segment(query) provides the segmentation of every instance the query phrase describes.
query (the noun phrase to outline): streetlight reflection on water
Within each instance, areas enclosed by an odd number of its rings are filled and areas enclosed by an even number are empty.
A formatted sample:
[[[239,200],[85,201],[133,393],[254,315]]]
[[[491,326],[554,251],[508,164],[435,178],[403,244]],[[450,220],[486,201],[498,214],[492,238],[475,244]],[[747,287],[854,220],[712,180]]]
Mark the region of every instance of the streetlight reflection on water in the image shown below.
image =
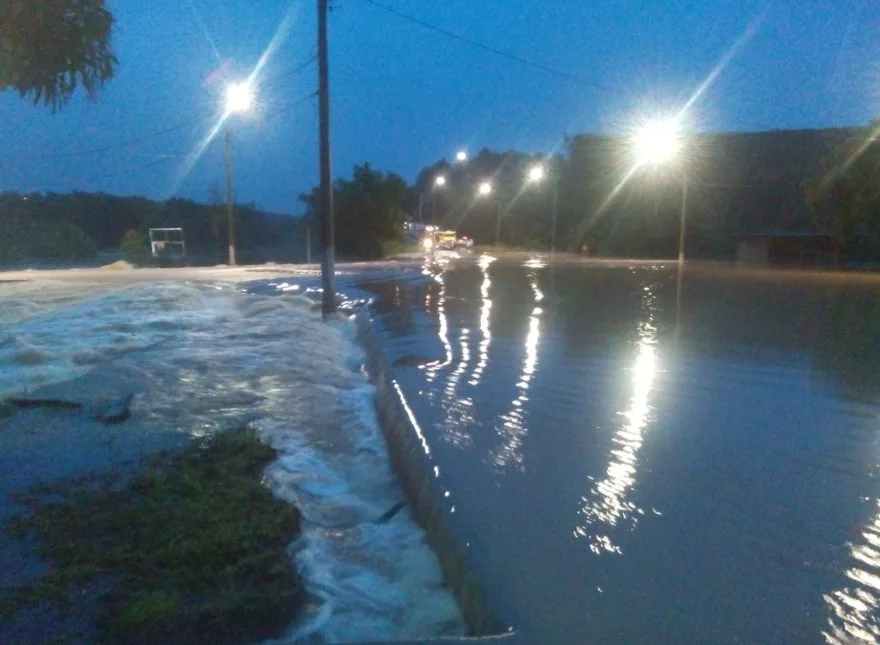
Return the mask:
[[[645,514],[629,497],[635,485],[638,467],[638,454],[643,444],[645,431],[652,420],[652,407],[650,401],[658,368],[656,352],[658,329],[655,319],[656,299],[649,285],[642,295],[642,310],[643,318],[638,327],[638,338],[635,344],[636,356],[630,371],[632,393],[629,400],[627,409],[621,412],[624,422],[612,438],[614,444],[604,478],[594,484],[588,496],[583,497],[583,505],[580,511],[582,518],[574,533],[576,537],[590,540],[590,549],[597,554],[604,552],[621,553],[620,547],[613,542],[606,530],[631,517],[634,526],[638,521],[637,515]]]
[[[513,465],[522,471],[524,458],[521,451],[523,439],[529,430],[524,422],[524,404],[528,401],[529,389],[538,363],[538,348],[541,330],[540,325],[543,311],[538,305],[543,298],[543,294],[538,286],[536,269],[529,273],[529,279],[534,298],[534,306],[529,321],[529,330],[524,343],[525,357],[516,386],[519,391],[518,396],[512,401],[510,410],[499,418],[500,426],[496,426],[496,430],[502,438],[502,445],[490,453],[490,462],[500,469]]]
[[[480,328],[481,338],[478,350],[478,361],[469,381],[469,386],[475,386],[479,384],[488,362],[489,351],[492,340],[490,321],[492,302],[490,295],[491,282],[489,268],[496,258],[488,255],[482,255],[478,263],[483,276],[481,288]]]
[[[877,612],[880,607],[880,500],[877,500],[877,514],[861,534],[864,544],[850,544],[850,553],[856,565],[846,570],[846,576],[854,584],[854,588],[847,587],[822,595],[830,613],[827,630],[823,632],[826,642],[835,645],[847,645],[854,642],[880,644],[880,621],[877,616]]]
[[[453,357],[452,346],[449,340],[448,331],[449,333],[448,320],[446,313],[446,286],[443,274],[441,272],[433,277],[435,281],[440,284],[439,293],[437,297],[437,308],[439,324],[438,335],[440,340],[444,347],[445,357],[443,361],[436,361],[425,366],[427,373],[427,380],[430,384],[435,380],[439,371],[443,369],[452,363]],[[430,290],[426,295],[426,306],[430,305]]]

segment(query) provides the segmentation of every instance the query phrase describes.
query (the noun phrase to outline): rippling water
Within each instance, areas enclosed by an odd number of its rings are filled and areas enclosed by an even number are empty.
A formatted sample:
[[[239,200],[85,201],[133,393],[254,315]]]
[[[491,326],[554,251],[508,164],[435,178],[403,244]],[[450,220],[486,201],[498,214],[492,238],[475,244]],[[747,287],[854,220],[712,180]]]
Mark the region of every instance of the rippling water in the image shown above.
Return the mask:
[[[374,309],[401,388],[420,423],[450,489],[449,510],[494,603],[509,622],[542,643],[821,643],[880,642],[880,303],[880,279],[710,268],[688,269],[679,285],[675,265],[545,265],[540,262],[508,263],[485,258],[446,265],[415,280],[412,274],[364,279],[359,286],[376,294]]]
[[[57,398],[84,403],[88,414],[28,411],[0,419],[0,607],[7,592],[44,570],[27,545],[8,538],[3,528],[7,519],[20,510],[11,494],[36,483],[110,467],[121,467],[154,451],[227,428],[250,424],[278,451],[279,457],[266,471],[266,482],[277,496],[295,504],[303,516],[302,533],[289,552],[307,583],[309,608],[279,643],[402,640],[464,633],[465,623],[453,596],[443,583],[443,572],[422,531],[405,508],[387,522],[376,521],[403,498],[390,466],[373,407],[375,392],[360,369],[364,358],[356,342],[354,325],[341,321],[325,323],[312,310],[312,301],[299,295],[299,284],[275,284],[270,291],[279,297],[244,293],[228,284],[146,284],[99,295],[86,291],[37,294],[30,290],[0,302],[0,397],[26,393],[37,398]],[[73,642],[52,632],[54,614],[41,612],[0,624],[0,643]],[[91,412],[133,393],[132,417],[121,425],[105,426],[92,418]]]

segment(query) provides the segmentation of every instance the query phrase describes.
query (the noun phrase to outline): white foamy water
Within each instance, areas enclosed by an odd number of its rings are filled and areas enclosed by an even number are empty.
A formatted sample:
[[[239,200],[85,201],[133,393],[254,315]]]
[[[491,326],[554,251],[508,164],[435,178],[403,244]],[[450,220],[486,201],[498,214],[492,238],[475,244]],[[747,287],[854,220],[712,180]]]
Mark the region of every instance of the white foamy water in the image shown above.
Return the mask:
[[[374,391],[361,372],[362,355],[349,322],[324,323],[311,310],[311,300],[295,295],[255,296],[228,287],[178,284],[139,286],[97,297],[73,294],[71,303],[54,303],[42,314],[38,306],[15,305],[29,315],[5,315],[0,326],[0,397],[23,392],[83,401],[89,407],[133,393],[132,418],[120,426],[96,428],[86,420],[41,424],[27,415],[17,415],[0,435],[0,465],[15,487],[94,466],[95,447],[109,443],[109,455],[132,456],[130,447],[150,436],[206,434],[241,423],[253,423],[281,456],[266,472],[266,483],[281,498],[296,504],[303,513],[303,535],[290,551],[307,582],[312,599],[310,610],[280,643],[301,641],[338,642],[423,638],[464,633],[464,621],[422,532],[405,508],[386,524],[375,521],[404,496],[393,476],[373,407]],[[85,429],[81,446],[75,434],[80,426]]]

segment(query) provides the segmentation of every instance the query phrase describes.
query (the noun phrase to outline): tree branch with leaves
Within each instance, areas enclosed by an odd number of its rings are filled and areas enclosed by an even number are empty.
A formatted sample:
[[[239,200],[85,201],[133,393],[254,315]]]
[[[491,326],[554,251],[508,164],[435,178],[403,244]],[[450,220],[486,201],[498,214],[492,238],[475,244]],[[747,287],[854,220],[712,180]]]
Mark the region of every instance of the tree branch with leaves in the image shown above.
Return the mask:
[[[0,0],[0,90],[15,89],[21,97],[29,97],[35,105],[43,104],[57,110],[67,104],[77,88],[82,87],[90,98],[95,98],[102,86],[114,76],[117,60],[110,45],[114,21],[112,14],[106,9],[104,0]]]

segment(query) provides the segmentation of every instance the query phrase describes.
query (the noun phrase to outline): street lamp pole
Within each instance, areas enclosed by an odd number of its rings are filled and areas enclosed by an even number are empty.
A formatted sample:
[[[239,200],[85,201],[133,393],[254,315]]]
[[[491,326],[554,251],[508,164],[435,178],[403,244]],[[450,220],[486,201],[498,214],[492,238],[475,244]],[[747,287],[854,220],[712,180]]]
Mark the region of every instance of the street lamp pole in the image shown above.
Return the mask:
[[[232,150],[231,141],[231,130],[227,128],[225,134],[226,183],[227,193],[228,235],[228,263],[230,267],[236,266],[235,243],[235,203],[233,191]]]
[[[679,251],[679,256],[678,260],[681,265],[685,260],[685,235],[687,215],[688,197],[688,188],[689,188],[687,168],[683,167],[682,192],[682,200],[680,226]]]
[[[557,221],[558,203],[558,184],[554,182],[553,186],[552,201],[552,211],[551,230],[550,253],[552,257],[555,249]]]

